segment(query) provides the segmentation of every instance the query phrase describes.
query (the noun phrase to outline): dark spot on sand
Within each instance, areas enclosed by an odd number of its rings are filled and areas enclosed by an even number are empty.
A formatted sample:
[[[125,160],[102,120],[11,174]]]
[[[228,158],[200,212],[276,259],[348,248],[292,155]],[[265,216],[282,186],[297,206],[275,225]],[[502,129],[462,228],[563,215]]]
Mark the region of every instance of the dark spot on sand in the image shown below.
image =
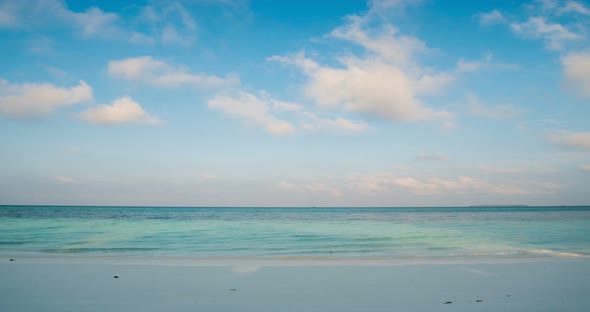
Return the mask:
[[[15,259],[9,259],[9,261],[15,261]]]
[[[506,295],[506,297],[511,297],[511,295]]]
[[[483,300],[479,299],[477,299],[476,302],[483,302]]]
[[[232,291],[237,291],[237,289],[233,288],[228,290]]]
[[[443,304],[452,304],[452,302],[450,301],[448,301]]]
[[[117,279],[120,277],[116,275],[113,277]]]

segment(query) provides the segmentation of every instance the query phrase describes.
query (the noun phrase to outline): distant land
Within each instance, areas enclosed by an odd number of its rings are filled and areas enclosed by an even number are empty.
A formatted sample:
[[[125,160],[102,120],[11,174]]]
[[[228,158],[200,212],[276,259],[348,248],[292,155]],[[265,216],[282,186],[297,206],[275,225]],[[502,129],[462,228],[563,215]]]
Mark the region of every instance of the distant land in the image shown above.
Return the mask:
[[[519,204],[521,205],[471,205],[468,207],[529,207],[529,205],[525,205]]]

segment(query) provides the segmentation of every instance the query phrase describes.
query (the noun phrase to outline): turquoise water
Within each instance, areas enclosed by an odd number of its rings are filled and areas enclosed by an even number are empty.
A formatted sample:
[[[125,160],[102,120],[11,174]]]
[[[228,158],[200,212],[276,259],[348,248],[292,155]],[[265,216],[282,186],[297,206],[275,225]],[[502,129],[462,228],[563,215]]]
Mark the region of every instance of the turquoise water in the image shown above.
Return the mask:
[[[561,256],[590,256],[590,207],[495,207],[387,208],[172,208],[140,207],[74,207],[52,206],[0,206],[0,254],[13,255],[29,254],[33,255],[86,256],[102,255],[119,256],[180,256],[210,258],[222,257],[251,258],[403,258],[504,256],[509,257],[544,255]]]

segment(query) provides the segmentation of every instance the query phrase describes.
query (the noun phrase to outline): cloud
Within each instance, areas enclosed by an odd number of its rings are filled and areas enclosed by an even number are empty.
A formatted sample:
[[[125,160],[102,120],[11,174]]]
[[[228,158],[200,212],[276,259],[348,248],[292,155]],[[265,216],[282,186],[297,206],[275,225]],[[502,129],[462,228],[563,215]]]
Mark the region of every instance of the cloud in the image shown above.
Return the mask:
[[[325,194],[335,197],[339,197],[343,195],[343,191],[334,186],[325,183],[317,182],[313,182],[296,184],[291,182],[283,181],[279,183],[278,188],[283,191],[293,192],[298,193],[310,195]]]
[[[582,4],[582,3],[575,1],[569,1],[560,9],[560,13],[576,13],[584,15],[590,15],[590,9]]]
[[[590,97],[590,52],[581,52],[577,53],[571,53],[566,55],[561,58],[561,62],[563,67],[564,83],[564,87],[569,90],[571,90],[576,94],[582,97]]]
[[[490,106],[484,103],[476,96],[473,94],[467,94],[466,99],[467,109],[469,113],[475,116],[494,119],[511,119],[520,115],[524,112],[520,109],[510,104]]]
[[[543,10],[546,11],[553,10],[558,7],[558,0],[536,0],[535,3],[536,4]]]
[[[64,151],[71,153],[78,153],[82,150],[81,149],[79,146],[75,146],[71,145],[73,146],[68,146],[64,147]]]
[[[165,5],[155,6],[147,6],[142,8],[139,20],[149,25],[152,30],[149,36],[145,34],[135,32],[130,38],[130,42],[145,43],[152,43],[157,41],[163,44],[175,44],[187,46],[193,44],[196,39],[197,24],[189,12],[184,6],[177,2],[172,2]]]
[[[109,61],[108,66],[108,72],[112,77],[120,79],[149,85],[159,87],[180,87],[184,86],[202,89],[209,89],[234,86],[239,84],[239,79],[236,75],[230,74],[225,77],[221,77],[199,73],[191,73],[187,67],[183,66],[174,66],[162,61],[154,59],[150,56],[143,56],[117,60]]]
[[[495,166],[483,165],[479,168],[483,171],[498,174],[523,174],[527,173],[527,171],[523,169],[519,168],[497,167]]]
[[[495,174],[506,175],[532,174],[554,174],[559,173],[559,170],[549,167],[536,166],[532,166],[529,164],[525,165],[507,166],[498,166],[494,165],[484,164],[477,167],[482,171]]]
[[[14,14],[13,9],[10,7],[14,5],[15,4],[8,2],[3,2],[5,3],[0,3],[0,28],[12,28],[17,27],[19,23],[18,19]]]
[[[565,26],[558,23],[547,23],[544,17],[530,17],[528,21],[520,23],[516,22],[510,24],[512,31],[525,37],[544,40],[546,48],[553,50],[562,50],[567,42],[573,41],[582,38],[578,35],[568,30]]]
[[[55,41],[54,40],[50,38],[45,36],[40,36],[42,37],[39,37],[29,41],[27,51],[33,54],[50,54],[54,52]]]
[[[511,195],[522,195],[543,193],[560,189],[559,185],[550,183],[536,182],[524,182],[509,184],[495,184],[479,179],[467,176],[460,176],[455,179],[431,178],[399,177],[388,173],[379,173],[381,174],[354,176],[349,177],[349,180],[352,184],[353,189],[368,195],[378,193],[389,192],[396,189],[403,189],[411,192],[417,195],[427,196],[434,195],[445,195],[484,194]]]
[[[264,99],[259,98],[252,94],[241,90],[237,96],[217,95],[207,102],[210,109],[221,111],[226,114],[238,117],[242,119],[248,124],[263,127],[269,133],[277,135],[283,135],[295,133],[295,129],[291,123],[276,117],[271,113],[269,103]]]
[[[517,64],[498,62],[494,61],[493,54],[487,53],[482,60],[474,61],[466,61],[463,59],[459,59],[457,63],[456,72],[473,72],[485,69],[492,70],[520,70],[521,66]]]
[[[129,97],[122,97],[115,100],[110,105],[103,105],[92,107],[78,115],[83,120],[90,123],[107,125],[111,125],[133,123],[138,123],[152,125],[160,124],[162,121],[146,113],[139,104]]]
[[[552,132],[547,135],[547,139],[553,144],[564,147],[580,149],[590,149],[590,132],[574,132],[562,130],[563,131]]]
[[[77,104],[91,100],[93,96],[91,87],[83,81],[80,81],[78,85],[68,88],[63,88],[47,83],[34,83],[12,84],[5,80],[0,79],[0,114],[12,117],[26,118],[27,117],[43,117],[48,115],[60,108]]]
[[[303,106],[299,104],[275,100],[273,100],[272,103],[273,110],[277,111],[278,112],[294,112],[303,111]]]
[[[322,118],[312,113],[307,112],[303,112],[302,115],[308,119],[302,126],[304,130],[311,131],[341,132],[361,132],[365,131],[369,128],[367,124],[363,122],[357,122],[344,118],[339,117],[337,118]]]
[[[424,0],[368,0],[368,6],[370,11],[369,14],[382,14],[386,12],[395,11],[400,11],[404,10],[408,6],[413,5],[417,5],[421,4]]]
[[[240,117],[248,124],[261,126],[267,130],[270,134],[290,134],[295,132],[297,127],[306,131],[319,132],[346,133],[362,132],[369,128],[367,124],[363,122],[358,122],[342,117],[321,117],[314,113],[307,110],[304,106],[300,104],[282,101],[275,99],[267,91],[261,91],[259,96],[242,90],[239,93],[230,95],[224,94],[219,94],[209,101],[209,108],[221,111],[226,114]],[[296,121],[293,123],[282,118],[287,116]]]
[[[75,179],[69,177],[61,176],[57,176],[53,178],[55,181],[61,184],[75,184],[79,182]]]
[[[20,1],[6,1],[0,4],[0,27],[8,27],[12,28],[33,30],[42,29],[49,27],[58,27],[64,25],[79,33],[83,37],[110,37],[122,35],[126,32],[116,24],[121,20],[116,13],[106,12],[97,7],[91,7],[82,12],[77,12],[69,10],[65,2],[57,0],[22,0]]]
[[[590,164],[586,164],[584,165],[580,165],[579,168],[580,170],[590,173]]]
[[[201,180],[206,181],[213,181],[218,179],[219,178],[215,175],[207,174],[202,174],[200,177]]]
[[[34,0],[0,1],[0,28],[8,28],[28,30],[36,33],[49,28],[60,27],[70,28],[84,38],[96,37],[120,39],[137,44],[177,44],[187,46],[193,44],[196,39],[197,25],[190,13],[180,2],[154,2],[155,5],[136,8],[129,6],[123,19],[118,13],[104,11],[98,7],[94,6],[81,11],[71,11],[65,2],[60,0]],[[143,33],[146,29],[148,29],[148,33]]]
[[[329,35],[334,38],[344,40],[360,46],[368,53],[364,56],[349,56],[338,58],[339,66],[325,66],[308,57],[302,52],[289,56],[273,56],[267,60],[296,65],[308,79],[303,88],[304,93],[318,105],[325,108],[342,109],[346,111],[378,117],[398,122],[411,122],[429,120],[438,120],[447,121],[453,117],[451,113],[441,110],[436,110],[425,105],[421,97],[443,93],[455,78],[453,72],[436,72],[431,69],[422,68],[415,60],[416,54],[426,50],[424,43],[416,38],[402,35],[390,24],[383,25],[377,32],[370,31],[366,26],[369,22],[367,16],[350,16],[346,25],[337,28]]]
[[[122,31],[119,27],[115,26],[115,22],[119,21],[119,16],[114,13],[107,13],[96,7],[91,7],[84,12],[78,13],[63,9],[61,14],[72,20],[74,24],[84,37],[97,36],[114,35]]]
[[[499,10],[495,9],[491,11],[486,13],[479,13],[474,16],[478,19],[480,25],[488,26],[488,25],[504,23],[507,21],[503,14],[499,11]]]
[[[43,69],[50,75],[56,79],[61,80],[66,80],[71,78],[71,76],[65,71],[57,67],[53,66],[43,66]]]
[[[152,45],[156,43],[156,40],[153,38],[144,34],[137,32],[132,32],[129,37],[129,42],[136,44],[139,44]]]
[[[421,153],[416,156],[416,159],[421,160],[431,160],[444,161],[449,160],[449,156],[445,154],[441,153]]]

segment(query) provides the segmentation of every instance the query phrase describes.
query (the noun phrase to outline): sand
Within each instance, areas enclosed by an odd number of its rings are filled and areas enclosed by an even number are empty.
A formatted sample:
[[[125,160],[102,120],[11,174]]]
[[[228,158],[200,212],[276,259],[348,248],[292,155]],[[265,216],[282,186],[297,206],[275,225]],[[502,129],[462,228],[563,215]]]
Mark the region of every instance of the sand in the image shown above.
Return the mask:
[[[12,263],[7,257],[0,262],[0,311],[272,311],[590,311],[590,260],[550,258],[542,260],[489,263],[429,263],[407,264],[388,263],[279,260],[270,261],[240,260],[163,260],[63,259],[16,258]]]

